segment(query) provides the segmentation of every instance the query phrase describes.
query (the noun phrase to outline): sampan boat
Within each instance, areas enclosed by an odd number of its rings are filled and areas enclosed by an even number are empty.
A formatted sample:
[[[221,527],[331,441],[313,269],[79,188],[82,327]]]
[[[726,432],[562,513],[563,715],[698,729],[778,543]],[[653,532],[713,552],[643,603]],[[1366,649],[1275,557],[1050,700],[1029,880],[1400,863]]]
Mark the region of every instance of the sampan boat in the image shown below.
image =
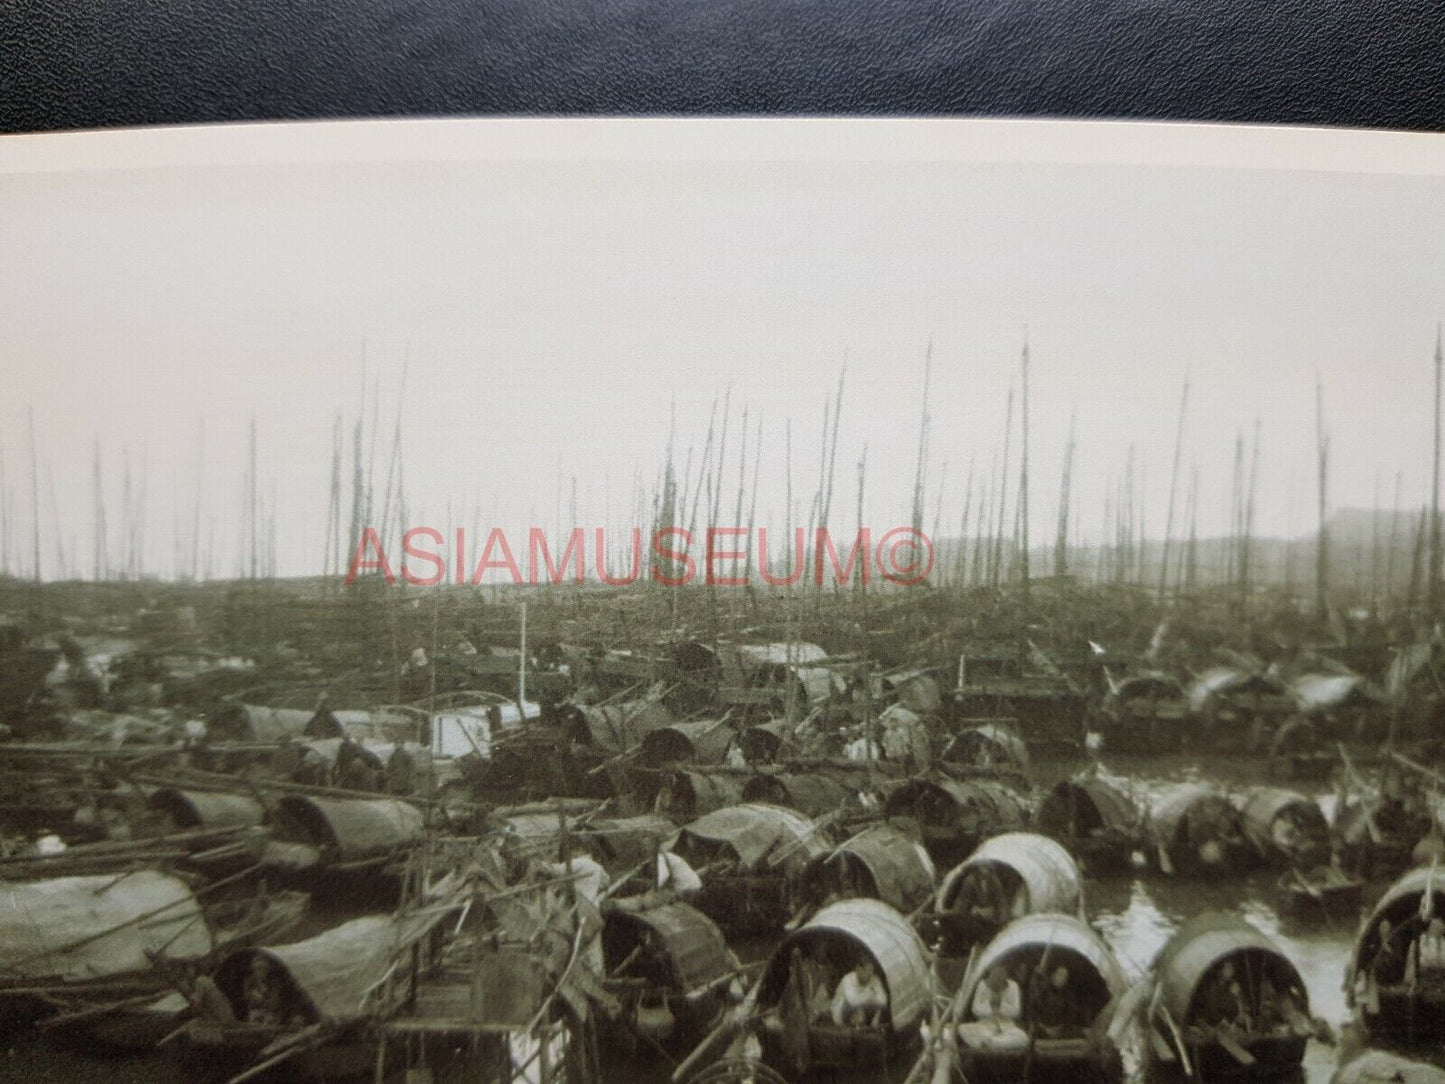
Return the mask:
[[[305,913],[307,896],[292,892],[203,902],[183,879],[158,870],[134,870],[118,873],[0,884],[0,1003],[7,1011],[44,1009],[98,1015],[101,1008],[162,993],[169,985],[166,967],[177,964],[202,965],[217,952],[281,936],[295,928]]]
[[[1144,851],[1148,835],[1143,809],[1120,782],[1089,772],[1061,781],[1044,795],[1034,819],[1035,830],[1058,841],[1067,848],[1091,875],[1119,874],[1131,870],[1135,854]]]
[[[1417,868],[1406,873],[1387,889],[1362,926],[1353,948],[1346,978],[1346,988],[1360,1022],[1371,1037],[1392,1041],[1407,1048],[1420,1044],[1434,1049],[1445,1030],[1445,981],[1423,974],[1410,974],[1414,947],[1434,915],[1445,915],[1445,872],[1429,868]]]
[[[965,781],[943,777],[911,779],[889,792],[884,808],[885,817],[905,819],[916,823],[924,845],[940,867],[950,867],[966,858],[981,841],[998,834],[1024,828],[1028,820],[1028,812],[1021,796],[1009,787],[995,781],[979,779]]]
[[[1329,861],[1331,845],[1329,824],[1317,802],[1293,791],[1274,787],[1254,787],[1243,793],[1237,800],[1245,836],[1255,848],[1262,862],[1273,867],[1309,868]]]
[[[1045,913],[1080,914],[1082,897],[1082,879],[1077,863],[1058,842],[1035,833],[1011,832],[983,841],[970,857],[945,875],[938,891],[934,911],[924,923],[941,937],[944,951],[952,955],[964,955],[972,945],[985,943],[1012,921],[1025,915]]]
[[[1222,1078],[1282,1076],[1298,1070],[1315,1026],[1309,1015],[1308,993],[1299,972],[1273,941],[1255,927],[1231,914],[1207,913],[1185,922],[1163,947],[1150,968],[1155,989],[1148,1014],[1147,1035],[1153,1063],[1179,1069],[1192,1079],[1208,1081]]]
[[[1253,863],[1255,851],[1245,835],[1241,814],[1225,796],[1202,784],[1183,784],[1163,793],[1152,808],[1149,820],[1153,846],[1147,853],[1157,868],[1167,874],[1193,876],[1244,869]]]
[[[725,1002],[726,988],[741,968],[716,923],[686,903],[672,902],[650,907],[630,907],[627,900],[606,908],[601,937],[606,976],[604,987],[617,999],[628,1038],[674,1051],[697,1041],[713,1025]]]
[[[1436,1065],[1404,1058],[1384,1051],[1370,1050],[1340,1066],[1330,1080],[1330,1084],[1445,1084],[1445,1070]]]
[[[795,811],[761,803],[748,803],[711,812],[683,827],[668,847],[698,871],[704,886],[691,903],[730,933],[779,931],[791,916],[800,876],[811,860],[832,850],[832,841],[816,824]]]
[[[857,833],[829,852],[813,858],[801,874],[800,894],[803,907],[813,910],[840,899],[865,898],[879,899],[904,914],[914,913],[932,898],[936,883],[935,868],[927,852],[918,841],[891,825],[875,824]]]
[[[302,942],[244,949],[225,955],[212,978],[229,1008],[224,1019],[209,1014],[191,1019],[181,1036],[183,1055],[196,1070],[221,1069],[228,1072],[248,1066],[293,1042],[300,1048],[287,1066],[299,1075],[335,1080],[370,1070],[376,1056],[376,1026],[415,995],[418,981],[428,973],[438,954],[440,926],[453,911],[438,906],[421,912],[362,916]]]
[[[932,1004],[937,990],[925,947],[905,917],[881,901],[854,898],[827,906],[800,928],[787,936],[768,960],[757,991],[765,1062],[790,1079],[822,1073],[885,1065],[918,1043],[918,1024]],[[837,1025],[830,1009],[841,980],[865,961],[871,963],[886,992],[886,1005],[875,1024]]]
[[[1035,914],[1010,922],[976,957],[959,991],[962,1006],[959,1049],[960,1067],[968,1081],[1069,1081],[1118,1082],[1123,1074],[1121,1053],[1109,1035],[1114,1012],[1130,986],[1121,966],[1103,939],[1081,919],[1064,914]],[[1021,1046],[991,1043],[992,1023],[976,1019],[971,1007],[978,987],[993,967],[1000,967],[1020,987],[1024,1011],[1017,1030],[1027,1043]],[[1041,993],[1061,968],[1067,974],[1062,993],[1068,1019],[1049,1016]]]

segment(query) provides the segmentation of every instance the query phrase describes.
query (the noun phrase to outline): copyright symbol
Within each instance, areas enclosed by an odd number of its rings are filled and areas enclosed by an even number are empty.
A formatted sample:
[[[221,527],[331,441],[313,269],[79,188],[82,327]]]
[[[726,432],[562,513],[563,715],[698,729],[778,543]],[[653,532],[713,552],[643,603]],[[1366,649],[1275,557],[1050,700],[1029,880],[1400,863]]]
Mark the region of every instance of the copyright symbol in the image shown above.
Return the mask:
[[[913,586],[923,582],[931,572],[934,561],[933,545],[927,535],[910,527],[897,527],[888,531],[879,539],[875,553],[875,562],[881,577],[889,582],[904,586]]]

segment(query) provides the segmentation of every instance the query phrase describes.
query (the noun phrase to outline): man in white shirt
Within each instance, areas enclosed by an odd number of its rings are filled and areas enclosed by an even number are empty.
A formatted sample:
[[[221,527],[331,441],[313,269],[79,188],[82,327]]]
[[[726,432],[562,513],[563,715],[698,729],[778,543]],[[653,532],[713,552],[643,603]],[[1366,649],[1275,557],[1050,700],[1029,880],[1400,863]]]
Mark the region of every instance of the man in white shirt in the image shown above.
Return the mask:
[[[976,1020],[995,1023],[1000,1029],[1006,1025],[1016,1025],[1021,1013],[1021,992],[1018,983],[1010,978],[1002,966],[996,964],[990,969],[976,989],[972,1004],[972,1014]]]
[[[852,971],[845,975],[838,985],[831,1008],[831,1015],[836,1026],[875,1026],[880,1022],[882,1013],[887,1004],[887,993],[877,975],[872,961],[865,959]]]

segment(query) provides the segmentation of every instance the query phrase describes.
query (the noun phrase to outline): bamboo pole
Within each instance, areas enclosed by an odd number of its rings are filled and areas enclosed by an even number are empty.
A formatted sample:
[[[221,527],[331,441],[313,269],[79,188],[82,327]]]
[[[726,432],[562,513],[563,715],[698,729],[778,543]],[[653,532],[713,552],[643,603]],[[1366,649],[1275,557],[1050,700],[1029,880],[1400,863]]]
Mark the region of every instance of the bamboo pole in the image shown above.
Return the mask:
[[[1071,416],[1060,486],[1059,508],[1055,546],[1055,560],[1054,575],[1061,579],[1067,575],[1068,567],[1068,538],[1073,461],[1075,453],[1075,436],[1076,416],[1071,411]]]
[[[928,405],[931,376],[931,365],[933,346],[933,340],[931,336],[926,347],[922,401],[920,415],[919,432],[911,523],[914,534],[921,533],[923,525],[923,506],[927,465],[929,416]]]
[[[1162,552],[1158,594],[1159,600],[1163,602],[1167,588],[1169,563],[1174,523],[1174,511],[1182,453],[1182,446],[1190,387],[1190,377],[1186,374],[1182,391],[1176,429],[1176,435],[1170,480],[1170,488]]]
[[[1318,539],[1316,561],[1316,606],[1318,614],[1322,617],[1327,615],[1329,586],[1327,507],[1328,452],[1329,440],[1324,428],[1323,399],[1322,385],[1317,379],[1316,390],[1316,417],[1318,468]]]
[[[1441,327],[1437,323],[1437,337],[1434,360],[1433,447],[1430,506],[1430,529],[1429,568],[1426,589],[1426,607],[1428,617],[1433,621],[1437,612],[1439,587],[1441,575],[1441,529],[1440,518],[1441,424],[1442,356]]]
[[[1020,523],[1020,550],[1023,596],[1027,603],[1030,587],[1029,477],[1029,368],[1030,354],[1027,333],[1025,329],[1021,366],[1022,397],[1021,420],[1021,462],[1019,519]]]

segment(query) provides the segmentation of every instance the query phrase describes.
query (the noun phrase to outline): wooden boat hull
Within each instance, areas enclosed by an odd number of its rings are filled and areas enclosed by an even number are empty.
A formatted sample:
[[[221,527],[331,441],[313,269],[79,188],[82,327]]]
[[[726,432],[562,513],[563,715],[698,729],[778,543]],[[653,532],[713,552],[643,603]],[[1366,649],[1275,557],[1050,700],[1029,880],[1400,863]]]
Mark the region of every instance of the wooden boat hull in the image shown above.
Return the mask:
[[[1294,874],[1286,874],[1279,883],[1284,910],[1294,916],[1304,918],[1329,916],[1334,917],[1347,917],[1357,915],[1363,903],[1364,882],[1353,880],[1323,883],[1307,877],[1304,883]]]
[[[1253,1058],[1252,1064],[1244,1064],[1215,1038],[1195,1035],[1187,1038],[1189,1064],[1193,1070],[1192,1078],[1197,1080],[1236,1079],[1264,1079],[1296,1073],[1301,1066],[1308,1040],[1306,1036],[1290,1034],[1239,1037],[1235,1042]]]
[[[1013,1084],[1021,1080],[1075,1084],[1118,1084],[1123,1078],[1123,1063],[1118,1050],[1112,1046],[1079,1039],[1035,1039],[1032,1051],[997,1051],[960,1047],[960,1066],[965,1078],[972,1082],[995,1082],[999,1084]]]
[[[195,1021],[179,1039],[188,1079],[225,1079],[254,1063],[262,1051],[287,1033],[287,1029],[238,1023],[224,1024]],[[290,1078],[331,1082],[362,1077],[374,1071],[376,1045],[363,1033],[351,1032],[294,1056],[285,1063],[285,1072]]]
[[[831,1024],[815,1023],[808,1027],[809,1074],[875,1069],[888,1064],[905,1053],[908,1045],[888,1027],[838,1027]],[[796,1068],[786,1063],[785,1046],[778,1026],[764,1028],[763,1037],[764,1061],[790,1078]]]
[[[1362,1014],[1364,1027],[1373,1038],[1389,1040],[1407,1047],[1421,1046],[1438,1047],[1441,1035],[1445,1033],[1445,990],[1416,991],[1413,995],[1406,988],[1387,988],[1379,990],[1379,1013]]]

